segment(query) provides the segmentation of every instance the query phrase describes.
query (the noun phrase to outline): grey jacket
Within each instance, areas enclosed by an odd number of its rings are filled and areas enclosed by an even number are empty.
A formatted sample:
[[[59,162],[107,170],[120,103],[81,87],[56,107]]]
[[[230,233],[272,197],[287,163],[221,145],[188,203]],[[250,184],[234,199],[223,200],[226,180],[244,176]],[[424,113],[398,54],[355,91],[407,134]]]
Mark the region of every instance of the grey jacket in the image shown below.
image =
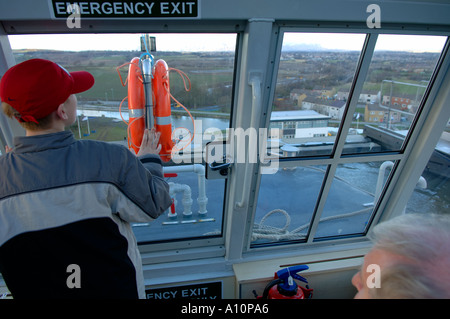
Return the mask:
[[[140,255],[130,222],[149,222],[161,215],[171,204],[168,185],[163,178],[160,158],[156,155],[148,155],[139,159],[123,146],[97,141],[77,141],[69,131],[59,133],[29,137],[16,137],[13,151],[0,158],[0,270],[8,287],[15,298],[30,297],[32,287],[39,287],[43,297],[118,298],[144,297],[144,286]],[[72,264],[79,265],[81,272],[81,288],[68,288],[67,282],[69,275],[67,267]]]

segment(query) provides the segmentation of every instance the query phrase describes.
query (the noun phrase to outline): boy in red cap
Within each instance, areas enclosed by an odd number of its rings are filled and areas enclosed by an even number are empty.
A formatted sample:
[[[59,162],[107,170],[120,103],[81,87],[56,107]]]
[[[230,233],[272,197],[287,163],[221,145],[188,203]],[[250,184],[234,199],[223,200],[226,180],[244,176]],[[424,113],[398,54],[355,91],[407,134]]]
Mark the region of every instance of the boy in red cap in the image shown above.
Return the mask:
[[[168,185],[163,178],[162,163],[159,157],[158,136],[152,131],[145,131],[140,151],[136,156],[123,146],[98,141],[76,140],[71,132],[64,129],[76,121],[77,94],[90,89],[94,83],[94,77],[86,71],[69,72],[59,65],[47,60],[33,59],[21,63],[9,69],[0,80],[0,96],[4,112],[11,117],[15,117],[26,130],[26,136],[15,137],[13,148],[0,158],[0,271],[14,298],[145,298],[143,274],[140,255],[130,222],[149,222],[161,215],[171,204]]]

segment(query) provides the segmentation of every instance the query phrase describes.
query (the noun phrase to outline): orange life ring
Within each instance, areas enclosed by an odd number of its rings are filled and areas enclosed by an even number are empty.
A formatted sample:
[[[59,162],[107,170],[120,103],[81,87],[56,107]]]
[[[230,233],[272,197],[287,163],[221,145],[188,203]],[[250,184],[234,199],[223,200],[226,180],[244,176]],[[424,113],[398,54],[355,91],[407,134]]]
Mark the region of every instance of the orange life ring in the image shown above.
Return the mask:
[[[155,130],[161,133],[159,142],[161,146],[160,156],[162,160],[166,162],[170,160],[172,151],[174,144],[172,138],[171,110],[170,99],[169,69],[167,63],[161,59],[155,62],[152,83],[152,89],[154,96],[154,106],[153,111]]]
[[[143,82],[141,72],[139,66],[139,57],[134,57],[129,64],[128,81],[128,99],[129,121],[128,127],[129,133],[129,137],[128,144],[129,148],[133,148],[136,154],[138,153],[142,140],[143,135],[145,128],[145,119],[144,115],[145,109],[145,95]]]

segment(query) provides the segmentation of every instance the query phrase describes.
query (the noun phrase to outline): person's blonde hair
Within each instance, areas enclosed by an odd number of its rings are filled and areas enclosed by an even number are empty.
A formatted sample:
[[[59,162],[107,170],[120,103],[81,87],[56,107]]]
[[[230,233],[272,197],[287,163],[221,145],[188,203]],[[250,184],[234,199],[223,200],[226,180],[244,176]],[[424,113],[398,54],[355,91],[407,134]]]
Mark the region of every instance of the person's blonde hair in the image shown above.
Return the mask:
[[[446,214],[406,214],[376,225],[372,232],[368,235],[374,244],[373,248],[389,252],[402,257],[401,260],[382,270],[380,288],[370,289],[371,298],[386,298],[390,299],[399,298],[410,299],[414,298],[427,299],[431,298],[446,299],[450,298],[450,216]]]
[[[49,128],[50,125],[52,120],[52,114],[51,114],[41,119],[37,119],[38,123],[32,122],[23,122],[19,121],[20,125],[26,129],[26,130],[35,131],[41,130]],[[5,102],[1,103],[3,111],[7,116],[11,118],[15,118],[20,117],[20,113],[12,107],[12,106]]]

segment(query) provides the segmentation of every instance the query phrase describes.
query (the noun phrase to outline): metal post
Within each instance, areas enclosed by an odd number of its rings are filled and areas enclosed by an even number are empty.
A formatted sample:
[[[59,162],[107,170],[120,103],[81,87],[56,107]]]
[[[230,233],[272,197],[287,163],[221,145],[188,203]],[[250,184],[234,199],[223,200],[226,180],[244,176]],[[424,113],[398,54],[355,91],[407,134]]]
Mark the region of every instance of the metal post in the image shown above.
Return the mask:
[[[152,67],[151,58],[147,57],[141,61],[142,65],[142,71],[144,83],[145,101],[145,120],[146,128],[150,129],[154,126],[153,109],[153,98],[152,85]]]

